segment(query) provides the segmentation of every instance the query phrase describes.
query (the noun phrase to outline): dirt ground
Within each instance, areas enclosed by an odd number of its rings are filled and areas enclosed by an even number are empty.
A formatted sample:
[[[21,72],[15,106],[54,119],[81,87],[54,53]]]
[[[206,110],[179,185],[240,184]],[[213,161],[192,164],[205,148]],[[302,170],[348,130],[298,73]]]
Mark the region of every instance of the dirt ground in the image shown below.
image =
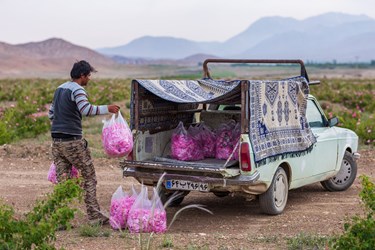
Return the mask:
[[[181,213],[165,235],[152,235],[151,249],[160,249],[169,242],[172,246],[167,248],[174,249],[287,249],[286,239],[295,237],[301,233],[309,235],[331,236],[342,231],[345,218],[362,212],[358,194],[360,190],[358,177],[354,185],[345,192],[333,193],[325,191],[318,183],[290,191],[287,207],[282,215],[272,216],[261,214],[257,201],[248,201],[241,197],[230,197],[218,198],[212,194],[198,193],[190,193],[179,207],[166,209],[169,222],[178,209],[189,204],[201,204],[213,212],[213,215],[197,210],[187,210]],[[41,199],[47,193],[52,191],[53,185],[47,181],[47,173],[51,162],[49,142],[45,141],[36,144],[22,143],[0,146],[0,196],[7,204],[11,204],[15,209],[16,213],[20,215],[30,211],[37,199]],[[63,247],[67,249],[138,249],[147,247],[145,243],[139,244],[139,235],[125,232],[113,231],[108,224],[101,228],[101,232],[107,232],[98,237],[81,236],[82,226],[87,222],[84,213],[84,205],[80,203],[79,207],[82,211],[73,222],[74,229],[57,232],[56,247]],[[103,210],[108,213],[112,194],[120,184],[129,191],[132,184],[140,185],[135,181],[129,178],[123,180],[117,159],[95,158],[94,163],[97,171],[98,187],[98,198]],[[358,163],[358,175],[365,174],[374,177],[375,150],[366,149],[360,151],[361,157]],[[142,239],[148,239],[149,235],[144,233]]]

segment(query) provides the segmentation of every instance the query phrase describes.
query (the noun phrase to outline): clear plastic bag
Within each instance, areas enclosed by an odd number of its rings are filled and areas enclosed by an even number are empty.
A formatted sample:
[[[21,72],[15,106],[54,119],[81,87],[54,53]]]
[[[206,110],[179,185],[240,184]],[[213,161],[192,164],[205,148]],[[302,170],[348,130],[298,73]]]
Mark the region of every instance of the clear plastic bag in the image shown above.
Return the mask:
[[[123,118],[120,111],[117,117],[117,119],[115,114],[112,115],[111,119],[103,121],[104,124],[102,132],[102,141],[104,149],[107,154],[112,157],[122,157],[128,155],[132,151],[133,143],[133,137],[130,129],[127,123]]]
[[[151,226],[151,231],[157,233],[162,233],[166,232],[167,228],[167,218],[165,209],[162,203],[158,192],[156,188],[153,188],[153,196],[151,200],[152,206],[150,222]]]
[[[216,144],[216,150],[215,157],[218,159],[228,159],[232,152],[234,148],[233,141],[233,131],[235,127],[236,124],[234,120],[232,120],[227,123],[224,123],[220,125],[216,134],[217,135]]]
[[[165,209],[161,201],[158,193],[156,188],[153,188],[153,195],[151,200],[148,199],[148,191],[147,187],[142,185],[141,192],[140,192],[129,213],[127,222],[128,228],[131,233],[148,233],[153,232],[158,233],[162,233],[166,232],[167,228],[167,218]]]
[[[125,229],[127,224],[126,224],[130,210],[136,200],[137,194],[133,186],[132,191],[132,195],[130,195],[123,191],[122,186],[119,186],[112,196],[111,200],[110,215],[110,224],[113,229]]]
[[[136,199],[130,211],[128,216],[127,223],[128,228],[131,233],[144,233],[151,232],[150,222],[151,216],[152,203],[151,202],[148,198],[148,191],[147,187],[142,185],[142,186],[141,190]]]
[[[202,145],[202,149],[204,156],[205,157],[209,158],[213,158],[215,157],[216,149],[216,136],[215,134],[211,128],[204,124],[203,123],[200,127],[200,136]]]
[[[199,141],[190,134],[185,128],[181,120],[178,125],[173,132],[171,140],[171,154],[172,158],[179,160],[185,161],[194,160],[200,160],[204,158],[203,152],[200,147]]]
[[[47,176],[47,180],[55,184],[59,183],[58,182],[57,180],[56,165],[52,162],[49,169]],[[71,178],[79,178],[79,172],[73,165],[71,170],[70,177]]]

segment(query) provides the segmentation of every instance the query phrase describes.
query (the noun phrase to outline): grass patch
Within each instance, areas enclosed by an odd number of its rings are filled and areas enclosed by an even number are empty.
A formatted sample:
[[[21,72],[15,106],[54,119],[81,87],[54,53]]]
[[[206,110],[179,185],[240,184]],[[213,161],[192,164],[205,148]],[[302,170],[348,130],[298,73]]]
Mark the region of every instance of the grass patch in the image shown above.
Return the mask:
[[[108,237],[111,235],[111,231],[107,230],[102,230],[102,228],[98,225],[99,226],[82,225],[79,229],[79,235],[83,237]]]
[[[209,250],[209,247],[206,245],[201,246],[194,244],[190,244],[185,248],[188,250]]]
[[[163,243],[162,241],[161,247],[166,248],[170,248],[174,246],[173,243],[173,238],[170,236],[165,234],[163,238]]]
[[[307,250],[311,249],[312,250],[326,249],[328,247],[330,239],[329,237],[301,233],[296,236],[292,238],[288,238],[287,241],[288,249],[291,250],[297,250],[302,249]]]
[[[254,241],[261,243],[277,243],[278,241],[278,237],[274,235],[270,236],[267,236],[255,238],[257,239]]]

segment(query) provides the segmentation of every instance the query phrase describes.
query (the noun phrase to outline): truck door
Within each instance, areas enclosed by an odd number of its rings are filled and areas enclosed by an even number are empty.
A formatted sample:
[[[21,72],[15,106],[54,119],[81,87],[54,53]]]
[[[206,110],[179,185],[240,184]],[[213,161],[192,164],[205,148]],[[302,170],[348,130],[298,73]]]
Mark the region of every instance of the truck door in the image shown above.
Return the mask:
[[[309,168],[308,172],[310,176],[318,175],[327,172],[332,171],[335,169],[337,161],[338,147],[337,133],[334,127],[329,127],[327,120],[324,115],[323,111],[319,108],[320,106],[312,99],[308,99],[306,116],[309,124],[313,133],[317,140],[313,147],[312,156],[312,161],[307,164]]]

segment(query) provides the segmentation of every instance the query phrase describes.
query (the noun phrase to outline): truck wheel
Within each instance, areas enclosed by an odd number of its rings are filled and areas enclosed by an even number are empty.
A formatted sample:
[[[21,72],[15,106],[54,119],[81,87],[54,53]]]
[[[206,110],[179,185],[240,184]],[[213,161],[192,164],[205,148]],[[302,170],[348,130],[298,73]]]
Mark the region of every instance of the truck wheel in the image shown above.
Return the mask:
[[[159,193],[160,198],[163,204],[164,204],[168,201],[169,204],[167,205],[170,207],[174,207],[180,205],[184,199],[186,195],[190,192],[186,191],[182,191],[168,192],[164,190],[161,190]],[[169,200],[172,199],[174,200]]]
[[[321,185],[327,190],[332,192],[337,191],[343,191],[349,188],[353,183],[356,177],[357,173],[357,165],[351,153],[346,151],[343,158],[340,170],[339,171],[335,176],[327,180],[321,182]]]
[[[262,212],[271,215],[276,215],[282,213],[286,205],[288,196],[288,192],[289,188],[287,176],[283,168],[279,167],[278,168],[274,176],[271,184],[267,191],[259,196],[259,200],[260,206]]]

